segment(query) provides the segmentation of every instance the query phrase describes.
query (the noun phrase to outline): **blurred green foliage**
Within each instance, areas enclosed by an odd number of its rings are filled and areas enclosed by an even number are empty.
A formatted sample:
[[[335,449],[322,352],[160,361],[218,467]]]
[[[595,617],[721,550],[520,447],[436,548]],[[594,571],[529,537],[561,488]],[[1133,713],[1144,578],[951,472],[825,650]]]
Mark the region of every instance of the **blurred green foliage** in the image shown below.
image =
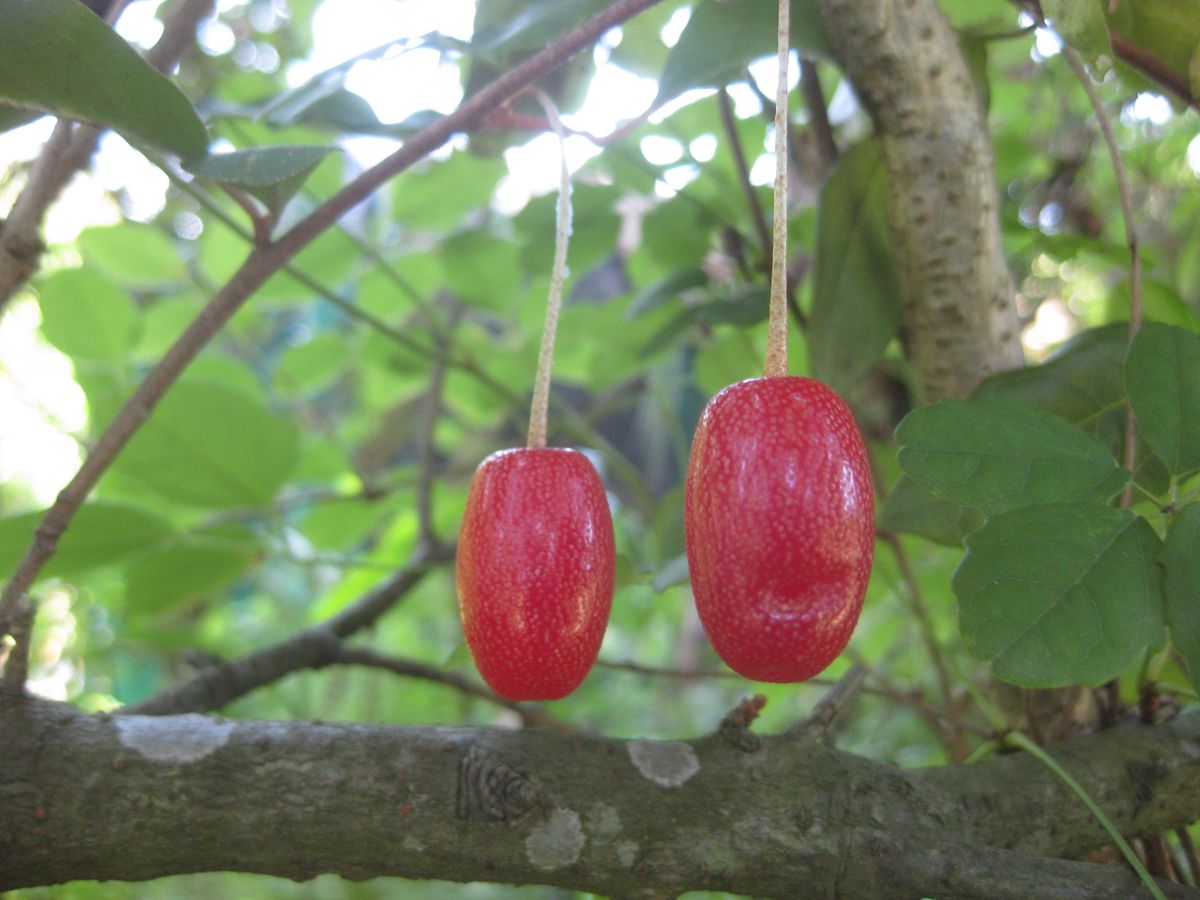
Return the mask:
[[[496,201],[509,173],[501,151],[533,136],[517,129],[473,136],[402,175],[295,259],[304,280],[282,272],[269,281],[200,357],[93,494],[40,583],[33,684],[95,710],[138,701],[191,674],[207,653],[233,658],[334,614],[403,565],[418,540],[417,496],[428,385],[440,354],[449,360],[432,433],[434,530],[453,539],[474,465],[491,451],[522,442],[553,249],[554,197],[537,195],[515,211]],[[717,676],[669,677],[600,664],[576,694],[549,707],[566,721],[617,736],[687,737],[710,731],[743,695],[761,691],[769,700],[757,728],[777,731],[799,720],[855,659],[871,673],[841,747],[904,765],[945,764],[952,756],[933,644],[959,698],[988,684],[988,668],[965,652],[950,576],[963,557],[962,541],[994,507],[912,471],[903,479],[890,433],[909,404],[910,379],[896,335],[899,301],[869,123],[829,59],[817,60],[844,160],[828,182],[813,161],[806,127],[817,113],[794,101],[802,165],[794,168],[791,240],[801,276],[796,299],[812,330],[793,339],[792,372],[820,371],[858,404],[883,492],[901,486],[883,508],[883,525],[905,536],[880,542],[863,616],[848,652],[817,682],[754,686],[721,669],[695,618],[682,562],[681,487],[692,429],[706,399],[729,382],[759,374],[765,341],[765,260],[714,96],[704,91],[604,148],[575,174],[570,293],[559,328],[550,442],[592,449],[611,494],[618,544],[618,586],[601,660]],[[976,73],[989,100],[1007,250],[1033,367],[989,380],[972,402],[996,397],[1100,458],[1100,505],[1125,481],[1112,479],[1122,446],[1127,262],[1116,186],[1085,95],[1059,58],[1042,56],[1009,3],[945,0],[947,15],[971,39]],[[173,185],[152,219],[91,228],[52,252],[33,285],[44,341],[69,359],[90,414],[78,441],[93,442],[135,384],[249,252],[242,210],[204,181]],[[248,0],[220,5],[219,21],[237,36],[231,53],[190,55],[178,78],[216,137],[244,150],[266,145],[333,145],[366,133],[402,135],[419,123],[381,124],[345,86],[346,66],[293,90],[284,78],[288,64],[309,54],[315,0]],[[1100,85],[1134,180],[1144,233],[1150,337],[1187,360],[1200,357],[1200,148],[1195,118],[1132,79]],[[449,688],[370,670],[337,669],[297,674],[236,702],[227,715],[383,722],[515,725],[513,713]],[[665,96],[725,79],[744,85],[746,60],[715,68],[714,46],[754,26],[707,0],[673,50],[661,35],[682,4],[671,0],[623,27],[605,52],[582,56],[553,90],[569,111],[600,66],[669,78]],[[247,875],[194,875],[142,885],[72,885],[21,897],[561,897],[561,890],[318,879],[303,886]],[[1157,417],[1136,470],[1136,509],[1164,536],[1160,500],[1196,497],[1196,441],[1178,454],[1165,444],[1194,430],[1195,377],[1178,381],[1179,402],[1160,403],[1164,373],[1148,346],[1135,373]],[[573,2],[570,17],[508,0],[480,0],[474,45],[429,35],[425,43],[458,62],[467,89],[553,39],[598,4]],[[452,570],[443,567],[359,640],[387,653],[473,674],[458,625]],[[0,562],[11,568],[32,536],[36,505],[21,484],[0,484]],[[312,174],[282,215],[284,229],[359,171],[350,153],[311,158]],[[1197,620],[1185,597],[1195,558],[1180,537],[1169,543],[1176,609],[1194,662]],[[764,152],[768,116],[744,89],[733,131],[752,165]],[[809,3],[801,3],[799,45],[818,53],[825,45]],[[680,160],[665,166],[646,157],[647,138],[675,141]],[[960,703],[973,746],[988,722],[968,701]],[[279,64],[256,68],[245,47],[270,46]],[[995,488],[1004,495],[1023,490],[1020,471]],[[1164,681],[1187,682],[1176,659],[1163,668]],[[953,444],[962,436],[949,425],[935,439]],[[757,183],[750,189],[769,210],[769,189]]]

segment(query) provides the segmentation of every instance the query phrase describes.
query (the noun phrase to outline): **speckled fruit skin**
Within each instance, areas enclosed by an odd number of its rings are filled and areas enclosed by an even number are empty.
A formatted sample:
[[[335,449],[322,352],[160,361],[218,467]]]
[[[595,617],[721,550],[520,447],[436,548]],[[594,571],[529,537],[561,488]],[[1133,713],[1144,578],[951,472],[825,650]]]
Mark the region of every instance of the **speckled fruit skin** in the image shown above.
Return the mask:
[[[490,456],[479,465],[470,488],[457,549],[456,582],[464,633],[479,672],[491,688],[510,700],[547,700],[565,697],[581,683],[594,661],[604,635],[613,593],[615,554],[611,516],[602,482],[586,456],[572,449],[544,448],[503,450]]]
[[[793,683],[817,675],[844,649],[858,619],[872,564],[874,544],[874,498],[865,447],[849,408],[831,388],[813,379],[789,376],[750,379],[727,387],[710,401],[698,424],[691,451],[685,494],[685,527],[689,568],[699,617],[717,653],[734,670],[750,680]]]

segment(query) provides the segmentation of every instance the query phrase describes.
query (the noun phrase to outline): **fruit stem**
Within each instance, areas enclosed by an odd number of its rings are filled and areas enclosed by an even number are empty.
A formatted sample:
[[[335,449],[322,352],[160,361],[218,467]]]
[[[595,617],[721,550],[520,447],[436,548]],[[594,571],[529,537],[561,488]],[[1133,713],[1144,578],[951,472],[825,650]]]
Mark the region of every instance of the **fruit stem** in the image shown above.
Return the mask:
[[[544,327],[536,371],[527,443],[528,448],[544,448],[546,444],[549,394],[553,354],[566,270],[566,260],[571,224],[571,183],[566,154],[566,136],[556,108],[552,100],[541,91],[536,89],[531,91],[545,111],[548,119],[559,140],[561,164],[561,174],[557,210],[557,227],[555,239],[555,250]]]
[[[774,125],[775,139],[776,172],[774,183],[773,229],[768,337],[764,374],[767,378],[787,375],[787,141],[788,65],[790,53],[790,0],[779,0],[778,23],[778,76]]]

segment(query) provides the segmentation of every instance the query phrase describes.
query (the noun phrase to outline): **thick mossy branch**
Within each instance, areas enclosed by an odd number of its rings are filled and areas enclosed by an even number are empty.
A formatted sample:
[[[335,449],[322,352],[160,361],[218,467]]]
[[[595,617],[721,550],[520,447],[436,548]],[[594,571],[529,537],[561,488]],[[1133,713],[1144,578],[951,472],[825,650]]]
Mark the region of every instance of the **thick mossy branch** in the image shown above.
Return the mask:
[[[535,731],[226,720],[196,716],[89,716],[63,705],[9,697],[0,700],[0,889],[87,879],[141,880],[188,871],[246,871],[303,879],[327,872],[358,879],[382,876],[547,884],[617,896],[665,896],[696,888],[777,897],[1029,896],[1050,897],[1123,897],[1137,894],[1135,877],[1121,868],[1061,861],[1105,842],[1101,827],[1038,762],[1020,753],[967,767],[904,771],[796,737],[765,737],[751,750],[721,735],[690,742],[628,741]],[[1187,716],[1163,726],[1123,728],[1050,748],[1129,835],[1157,833],[1200,815],[1200,716]]]
[[[820,0],[824,20],[840,63],[875,123],[887,177],[888,215],[902,278],[906,353],[919,376],[922,393],[927,401],[964,396],[989,373],[1021,365],[1023,360],[1014,305],[1014,289],[1001,244],[993,154],[985,113],[954,33],[935,0]]]

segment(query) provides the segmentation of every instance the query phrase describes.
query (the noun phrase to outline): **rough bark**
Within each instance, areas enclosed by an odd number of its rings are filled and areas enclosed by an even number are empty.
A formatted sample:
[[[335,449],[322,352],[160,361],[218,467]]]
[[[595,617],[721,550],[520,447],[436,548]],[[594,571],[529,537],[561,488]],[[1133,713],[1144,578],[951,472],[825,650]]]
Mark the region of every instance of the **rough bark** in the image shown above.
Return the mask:
[[[1020,365],[1023,360],[1014,305],[1014,290],[1001,245],[993,156],[986,117],[954,33],[934,0],[820,0],[824,20],[837,57],[875,123],[887,180],[889,224],[901,270],[906,354],[917,373],[923,397],[929,401],[966,395],[987,374]]]
[[[228,720],[195,716],[87,716],[68,706],[8,697],[0,700],[0,889],[87,879],[137,880],[178,873],[231,870],[306,879],[327,871],[357,880],[379,876],[547,884],[617,896],[669,896],[696,888],[772,897],[1133,897],[1140,891],[1134,877],[1121,867],[1062,861],[1105,842],[1103,831],[1085,809],[1035,760],[1018,754],[964,767],[903,771],[794,735],[732,741],[726,733],[690,742],[630,741],[537,731]],[[1130,726],[1053,747],[1052,751],[1095,796],[1125,834],[1150,834],[1194,819],[1200,811],[1200,715],[1155,727]],[[1171,896],[1189,896],[1177,886],[1165,886]]]

